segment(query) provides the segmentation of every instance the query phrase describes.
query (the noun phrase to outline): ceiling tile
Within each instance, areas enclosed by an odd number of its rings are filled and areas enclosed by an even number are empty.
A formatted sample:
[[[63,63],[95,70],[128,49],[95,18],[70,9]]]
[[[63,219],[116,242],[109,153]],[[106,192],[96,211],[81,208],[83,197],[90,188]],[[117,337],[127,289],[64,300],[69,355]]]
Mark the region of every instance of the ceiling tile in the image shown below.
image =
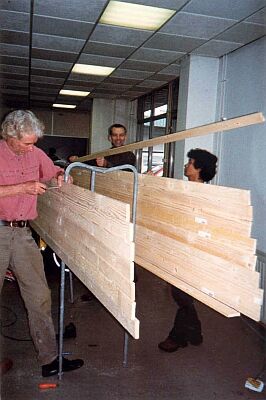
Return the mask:
[[[200,14],[205,15],[211,15],[217,17],[240,20],[245,18],[259,9],[265,6],[265,0],[233,0],[199,0],[191,0],[183,9],[182,11]]]
[[[110,99],[118,97],[116,96],[118,95],[113,95],[102,92],[96,93],[93,92],[91,95],[93,98],[106,98]],[[119,97],[121,96],[120,94]]]
[[[150,76],[153,73],[148,72],[131,70],[123,69],[118,69],[113,72],[111,76],[114,77],[129,78],[144,79]]]
[[[2,101],[4,105],[30,107],[27,100],[29,84],[32,92],[31,105],[50,107],[56,97],[66,103],[66,96],[57,96],[61,88],[93,91],[93,97],[120,98],[133,99],[160,87],[179,76],[180,61],[190,53],[203,56],[220,57],[264,35],[266,22],[265,18],[266,0],[121,0],[125,2],[171,9],[177,11],[157,32],[100,24],[99,19],[109,0],[42,0],[1,0],[0,26],[3,30],[1,37],[0,52],[2,58],[0,74],[2,95]],[[76,62],[97,65],[115,67],[115,71],[107,77],[69,73]],[[31,51],[31,63],[29,59],[30,37],[30,13],[33,9],[33,33]],[[78,108],[89,109],[93,99],[85,100],[77,99]]]
[[[80,39],[68,38],[56,36],[51,36],[40,34],[35,34],[34,32],[32,42],[32,46],[36,48],[40,48],[44,49],[64,51],[68,52],[79,53],[82,48],[84,45],[85,41]]]
[[[23,89],[25,88],[19,88],[19,87],[15,89],[1,89],[1,93],[4,94],[20,95],[24,95],[27,96],[28,94],[28,90]]]
[[[152,35],[152,32],[148,31],[111,26],[99,24],[94,31],[90,39],[93,40],[91,41],[117,44],[121,45],[134,46],[138,47],[139,46]]]
[[[17,57],[7,56],[2,56],[1,54],[1,62],[2,64],[13,65],[23,66],[27,66],[29,65],[29,61],[28,58]]]
[[[43,76],[35,75],[31,73],[31,83],[34,82],[38,83],[42,83],[42,82],[46,84],[61,85],[64,83],[64,78],[60,78],[52,76],[53,77],[47,76]]]
[[[195,48],[199,46],[205,42],[205,40],[201,39],[185,37],[178,36],[167,34],[160,33],[156,33],[154,36],[145,43],[145,48],[153,48],[163,50],[167,50],[181,52],[189,52]]]
[[[180,72],[180,67],[176,64],[171,64],[164,68],[165,69],[160,70],[160,74],[174,75],[179,76]]]
[[[60,88],[61,87],[57,88],[56,87],[52,88],[37,86],[35,87],[31,85],[31,93],[34,94],[38,94],[45,93],[49,95],[50,94],[57,95],[59,92]]]
[[[72,63],[61,62],[48,60],[36,59],[33,58],[31,63],[31,67],[34,68],[39,68],[56,71],[64,71],[68,72],[71,68],[72,67]]]
[[[79,63],[95,65],[99,66],[116,67],[120,65],[123,61],[125,59],[121,58],[109,57],[97,55],[85,54],[81,54],[77,62]]]
[[[87,39],[91,32],[95,24],[84,22],[78,21],[74,21],[58,18],[48,17],[35,15],[33,19],[33,28],[35,33],[51,35],[66,37],[73,37],[73,36],[77,39],[83,39],[87,40]]]
[[[68,19],[83,21],[92,22],[96,22],[96,21],[100,15],[102,10],[106,3],[106,0],[77,0],[73,1],[51,0],[35,0],[35,4],[34,8],[35,14],[42,15],[50,16]]]
[[[67,75],[67,73],[62,71],[56,71],[48,69],[47,70],[45,69],[31,68],[31,74],[34,75],[38,75],[46,77],[46,76],[50,77],[59,78],[63,78],[65,79]]]
[[[113,89],[122,90],[126,90],[133,86],[134,85],[128,85],[119,83],[118,85],[118,83],[114,83],[102,82],[100,85],[101,88]]]
[[[29,55],[29,48],[25,46],[19,46],[11,44],[1,43],[0,44],[0,54],[2,55],[11,56],[24,57],[28,57]]]
[[[16,66],[11,64],[7,65],[8,64],[2,64],[1,66],[0,64],[0,69],[2,73],[9,73],[18,74],[27,75],[29,71],[30,70],[26,67],[22,66]]]
[[[1,0],[1,10],[19,11],[22,12],[30,12],[30,1],[28,0],[10,1],[11,0]]]
[[[162,86],[167,83],[167,81],[153,80],[145,80],[138,85],[136,86],[140,89],[149,88],[155,88],[161,86]]]
[[[179,35],[180,36],[186,36],[200,38],[205,39],[209,39],[223,31],[234,24],[236,21],[232,19],[228,19],[216,18],[208,16],[204,16],[197,14],[192,14],[184,12],[180,12],[173,17],[170,22],[163,27],[160,32],[162,32]]]
[[[131,46],[119,45],[117,44],[113,45],[109,43],[107,43],[95,42],[90,40],[85,46],[84,51],[82,52],[86,53],[100,55],[108,56],[112,57],[125,58],[129,56],[136,48],[137,47]]]
[[[90,80],[91,81],[84,81],[74,80],[68,79],[66,83],[67,86],[74,86],[79,90],[84,90],[84,88],[89,87],[94,87],[98,85],[99,84],[99,80],[98,82]]]
[[[38,94],[34,94],[30,96],[31,100],[37,100],[46,101],[51,103],[55,100],[56,96],[52,95],[50,96]]]
[[[122,67],[123,69],[127,69],[143,71],[156,72],[160,70],[165,67],[166,64],[160,63],[139,61],[135,60],[127,60],[123,63]]]
[[[197,49],[192,52],[192,54],[194,54],[213,57],[220,57],[242,46],[242,44],[240,43],[232,43],[224,41],[212,40],[211,40]]]
[[[94,93],[103,93],[112,95],[113,94],[121,93],[121,90],[109,89],[99,87],[99,88],[94,89],[93,92]]]
[[[83,86],[85,87],[82,87],[77,85],[73,85],[65,84],[63,88],[63,89],[72,90],[83,90],[90,91],[94,89],[98,84],[97,82],[97,84],[85,83],[87,84]]]
[[[161,81],[165,82],[166,83],[172,80],[176,79],[177,75],[176,74],[170,75],[172,74],[164,74],[160,72],[150,77],[150,80]]]
[[[29,77],[29,74],[19,74],[15,72],[13,74],[11,71],[5,72],[2,71],[1,64],[0,66],[0,77],[2,80],[9,79],[14,79],[19,80],[28,81]]]
[[[247,18],[245,22],[250,22],[260,24],[265,26],[266,24],[266,7],[263,8],[263,9],[257,12],[248,18]]]
[[[60,51],[52,50],[40,49],[32,48],[32,57],[36,59],[40,59],[58,61],[73,63],[75,62],[77,58],[77,54],[76,53],[72,53]]]
[[[6,79],[1,82],[1,87],[13,87],[11,86],[20,87],[28,87],[28,81],[18,80],[14,78],[15,79]]]
[[[31,88],[41,88],[45,89],[45,88],[57,91],[63,86],[61,84],[57,84],[57,85],[53,83],[41,82],[35,82],[31,80],[31,85],[30,83]]]
[[[119,84],[134,85],[138,83],[143,80],[140,78],[141,79],[137,79],[123,78],[113,77],[113,74],[112,76],[105,80],[105,82],[116,83],[114,84]]]
[[[28,33],[22,32],[18,32],[6,30],[2,30],[1,33],[1,41],[2,43],[6,43],[10,45],[15,44],[13,45],[29,46],[29,39],[30,37]]]
[[[124,94],[125,96],[129,96],[131,99],[136,98],[141,96],[146,92],[138,91],[137,90],[135,91],[125,92]]]
[[[100,82],[106,78],[104,76],[92,75],[81,74],[75,73],[71,73],[68,78],[71,82],[71,80],[74,81],[92,82]]]
[[[166,63],[170,63],[180,58],[184,55],[187,53],[184,53],[172,51],[163,50],[144,48],[146,47],[141,47],[141,48],[135,51],[130,58],[130,60],[148,61],[153,62],[161,62],[162,60]]]
[[[30,15],[29,13],[25,13],[9,11],[1,11],[0,16],[0,23],[1,29],[15,31],[23,32],[27,32],[29,31],[30,21]]]
[[[257,39],[265,35],[266,33],[266,26],[259,25],[250,23],[242,22],[229,29],[225,32],[217,36],[215,39],[220,40],[245,44]]]

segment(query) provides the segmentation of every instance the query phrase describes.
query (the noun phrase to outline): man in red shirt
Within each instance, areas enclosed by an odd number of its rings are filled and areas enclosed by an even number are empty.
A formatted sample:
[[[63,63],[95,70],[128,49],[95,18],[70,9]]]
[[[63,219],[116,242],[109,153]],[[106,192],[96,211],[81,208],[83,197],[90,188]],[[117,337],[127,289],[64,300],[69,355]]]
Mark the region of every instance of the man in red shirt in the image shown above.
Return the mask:
[[[1,291],[7,267],[11,267],[15,273],[28,314],[31,335],[38,354],[39,361],[42,366],[42,375],[45,377],[58,374],[59,363],[54,328],[51,313],[51,298],[44,271],[42,257],[28,227],[28,222],[37,217],[37,196],[45,193],[47,187],[45,183],[53,178],[57,179],[58,187],[62,185],[64,172],[51,161],[43,151],[34,146],[38,139],[43,136],[44,126],[31,111],[23,110],[17,110],[8,114],[2,124],[2,140],[0,140],[0,289]],[[83,366],[83,360],[70,360],[63,358],[63,371],[70,371]]]

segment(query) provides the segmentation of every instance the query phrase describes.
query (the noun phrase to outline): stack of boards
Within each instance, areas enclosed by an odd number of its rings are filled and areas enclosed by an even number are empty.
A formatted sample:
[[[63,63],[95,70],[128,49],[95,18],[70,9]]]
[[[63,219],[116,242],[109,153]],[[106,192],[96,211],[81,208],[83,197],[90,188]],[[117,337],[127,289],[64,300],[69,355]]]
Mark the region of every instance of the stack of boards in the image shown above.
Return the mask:
[[[259,273],[255,271],[256,261],[256,241],[251,238],[252,210],[249,191],[238,189],[145,175],[138,175],[139,188],[138,190],[135,262],[170,283],[176,286],[227,317],[237,316],[243,314],[257,321],[260,320],[260,315],[263,296],[263,291],[259,287]],[[132,200],[133,184],[133,174],[126,172],[116,172],[105,175],[97,173],[95,191],[104,195],[130,204]],[[87,170],[73,169],[74,183],[83,187],[89,187],[90,174]]]
[[[231,188],[138,174],[138,192],[135,246],[133,240],[133,227],[130,221],[133,192],[133,174],[129,172],[116,172],[96,175],[95,193],[90,191],[90,172],[85,169],[75,168],[71,173],[74,179],[74,185],[64,184],[63,188],[57,191],[48,191],[38,199],[38,209],[39,217],[31,225],[73,272],[99,299],[104,305],[134,338],[139,338],[139,322],[135,317],[135,307],[134,262],[191,295],[225,316],[231,317],[243,314],[257,321],[260,317],[263,292],[259,287],[259,273],[255,271],[256,259],[255,253],[256,243],[251,237],[252,210],[249,191]]]

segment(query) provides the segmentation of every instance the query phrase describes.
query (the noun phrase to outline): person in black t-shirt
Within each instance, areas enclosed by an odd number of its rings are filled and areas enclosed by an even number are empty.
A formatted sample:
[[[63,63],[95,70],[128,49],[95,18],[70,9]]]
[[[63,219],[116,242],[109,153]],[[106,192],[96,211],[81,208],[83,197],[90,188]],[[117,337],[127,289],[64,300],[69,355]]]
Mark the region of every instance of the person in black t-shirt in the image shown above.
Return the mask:
[[[116,154],[104,157],[100,157],[96,158],[96,166],[108,168],[128,164],[135,166],[136,160],[134,153],[130,152],[124,152],[126,153]],[[120,124],[114,124],[109,127],[108,132],[108,140],[111,142],[112,146],[111,148],[116,148],[124,146],[126,139],[127,131],[126,127]]]

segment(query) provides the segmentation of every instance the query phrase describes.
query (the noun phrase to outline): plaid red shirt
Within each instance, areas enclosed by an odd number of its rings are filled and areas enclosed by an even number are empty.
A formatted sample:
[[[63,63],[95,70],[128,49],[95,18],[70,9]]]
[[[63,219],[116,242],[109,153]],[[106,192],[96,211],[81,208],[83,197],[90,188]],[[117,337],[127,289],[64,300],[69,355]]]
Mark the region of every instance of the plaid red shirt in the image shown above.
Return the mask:
[[[32,151],[24,153],[23,155],[17,155],[10,149],[5,140],[0,140],[0,186],[7,185],[13,185],[30,181],[36,181],[45,182],[56,176],[56,175],[61,169],[55,166],[46,154],[38,148],[34,146]],[[16,220],[34,220],[37,216],[37,195],[21,194],[19,195],[0,197],[0,219],[9,221]]]

